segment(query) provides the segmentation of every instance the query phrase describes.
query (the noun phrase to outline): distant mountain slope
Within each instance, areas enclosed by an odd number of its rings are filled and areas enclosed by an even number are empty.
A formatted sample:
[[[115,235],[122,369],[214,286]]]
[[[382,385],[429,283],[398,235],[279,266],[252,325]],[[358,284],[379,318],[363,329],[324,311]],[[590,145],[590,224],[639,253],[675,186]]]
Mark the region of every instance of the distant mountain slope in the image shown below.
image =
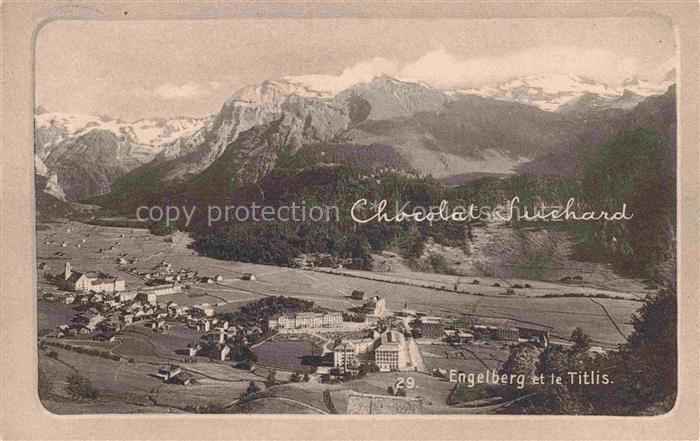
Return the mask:
[[[631,109],[644,100],[644,96],[636,94],[628,90],[624,90],[623,94],[618,97],[608,97],[586,93],[560,106],[557,111],[566,114],[579,114],[610,109]]]
[[[659,126],[665,131],[668,137],[675,137],[676,123],[676,103],[675,86],[669,87],[665,94],[647,98],[633,109],[626,112],[611,110],[584,115],[587,119],[597,118],[596,123],[591,126],[592,130],[574,137],[571,142],[563,145],[560,149],[543,155],[519,167],[517,172],[533,174],[568,174],[574,172],[580,155],[592,147],[602,144],[611,140],[627,129],[636,126]]]
[[[369,83],[357,84],[335,95],[312,91],[299,84],[283,81],[265,81],[258,85],[245,87],[237,91],[225,102],[220,111],[207,126],[166,146],[150,163],[134,171],[114,187],[121,192],[145,183],[181,181],[204,170],[223,154],[227,146],[236,140],[240,134],[256,126],[267,125],[283,117],[299,120],[301,131],[297,140],[304,143],[343,141],[361,145],[383,144],[396,147],[413,168],[421,172],[442,175],[469,172],[469,161],[475,160],[477,169],[498,172],[507,172],[523,158],[530,159],[527,154],[517,155],[518,145],[508,146],[502,141],[508,137],[500,128],[491,129],[489,125],[497,125],[503,128],[517,124],[519,114],[545,113],[534,108],[473,97],[453,97],[442,91],[420,84],[404,82],[385,76],[379,76]],[[471,130],[462,130],[464,136],[480,136],[473,147],[453,148],[447,145],[434,146],[435,142],[452,143],[453,139],[445,133],[471,122]],[[455,102],[471,101],[480,101],[462,109],[450,107]],[[490,113],[489,106],[498,108],[499,115],[481,115],[480,106]],[[539,116],[545,126],[547,120],[562,120],[559,116],[546,114]],[[527,150],[537,149],[531,143],[542,143],[535,135]],[[468,108],[470,112],[459,121],[459,111]],[[451,165],[445,173],[440,170],[441,163]],[[499,133],[491,142],[486,139],[494,131]],[[478,160],[490,161],[487,168]],[[511,106],[519,106],[515,112]],[[521,131],[521,136],[529,136]]]
[[[584,101],[592,99],[600,104],[586,110],[600,110],[610,108],[623,108],[627,109],[632,107],[637,103],[629,99],[632,95],[643,97],[661,94],[675,82],[675,70],[671,69],[666,75],[661,82],[657,84],[635,77],[631,77],[623,81],[620,87],[612,87],[601,82],[575,75],[562,74],[543,76],[529,76],[513,79],[498,85],[456,91],[456,93],[475,95],[492,98],[535,106],[548,111],[560,111],[567,105],[585,96]],[[599,105],[603,103],[616,103],[615,107]]]
[[[68,200],[79,200],[108,192],[113,181],[130,170],[138,166],[139,162],[131,157],[130,153],[131,145],[125,143],[110,131],[96,129],[75,138],[66,139],[53,148],[45,161],[47,167],[58,176],[58,182],[65,193]]]
[[[142,120],[131,123],[103,116],[80,115],[45,112],[40,109],[35,116],[35,152],[42,165],[37,167],[37,173],[53,175],[57,185],[65,190],[64,196],[69,200],[76,200],[102,194],[108,192],[114,180],[131,170],[151,160],[163,147],[164,143],[171,142],[179,137],[195,132],[208,122],[208,118],[176,118],[168,120],[161,118]]]

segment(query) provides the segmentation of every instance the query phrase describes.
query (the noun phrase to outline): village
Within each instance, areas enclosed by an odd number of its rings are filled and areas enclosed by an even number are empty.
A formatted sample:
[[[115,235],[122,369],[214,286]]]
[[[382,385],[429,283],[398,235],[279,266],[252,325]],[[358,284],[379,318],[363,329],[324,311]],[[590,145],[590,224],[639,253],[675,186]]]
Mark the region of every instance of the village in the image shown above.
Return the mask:
[[[484,277],[471,283],[469,289],[499,290],[493,297],[477,297],[473,307],[455,310],[439,296],[448,296],[443,282],[431,288],[401,285],[365,278],[364,274],[344,278],[346,285],[327,282],[321,277],[341,277],[323,268],[298,269],[213,261],[196,255],[177,237],[156,237],[142,230],[90,226],[73,222],[44,233],[39,262],[39,341],[44,353],[42,364],[74,357],[76,371],[96,357],[138,372],[138,381],[186,388],[171,392],[184,402],[203,400],[192,388],[211,388],[211,381],[221,382],[221,392],[243,378],[280,389],[286,384],[325,395],[326,390],[347,409],[361,407],[368,401],[395,398],[417,412],[453,412],[446,402],[454,385],[448,381],[451,370],[466,374],[497,368],[508,358],[510,345],[524,341],[540,347],[567,343],[557,323],[548,323],[524,308],[522,316],[492,313],[475,307],[485,299],[519,301]],[[458,292],[456,284],[448,299],[463,303],[468,297]],[[417,389],[406,389],[406,380],[414,383],[420,377]],[[71,236],[75,245],[67,247],[65,236]],[[601,347],[609,345],[604,341],[596,341]],[[547,299],[551,304],[562,299]]]

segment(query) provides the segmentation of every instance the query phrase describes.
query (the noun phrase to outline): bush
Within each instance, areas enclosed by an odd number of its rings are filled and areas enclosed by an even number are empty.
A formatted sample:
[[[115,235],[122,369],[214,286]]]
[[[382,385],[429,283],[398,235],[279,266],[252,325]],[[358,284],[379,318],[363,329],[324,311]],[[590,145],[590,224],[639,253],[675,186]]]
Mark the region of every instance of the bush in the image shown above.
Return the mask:
[[[72,373],[67,379],[68,384],[67,389],[72,396],[76,398],[92,399],[93,400],[98,397],[98,393],[89,379],[77,373]]]
[[[261,390],[259,386],[253,381],[251,381],[248,386],[246,390],[242,392],[239,398],[240,402],[244,403],[251,400],[255,394],[259,393]]]
[[[162,222],[152,224],[149,228],[149,231],[153,234],[159,236],[165,236],[173,233],[178,230],[175,226],[169,225],[163,222]]]

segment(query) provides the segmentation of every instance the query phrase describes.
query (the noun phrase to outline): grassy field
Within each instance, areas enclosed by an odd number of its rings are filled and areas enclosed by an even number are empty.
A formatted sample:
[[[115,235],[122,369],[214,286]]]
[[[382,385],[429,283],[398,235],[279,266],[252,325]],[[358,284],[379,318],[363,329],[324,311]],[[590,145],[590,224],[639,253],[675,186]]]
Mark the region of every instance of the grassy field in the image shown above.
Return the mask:
[[[313,372],[316,367],[303,363],[305,356],[317,356],[321,354],[321,348],[308,341],[268,341],[256,347],[254,351],[258,357],[258,364],[278,368],[287,371],[291,371],[295,369],[306,372]]]
[[[70,323],[73,317],[77,315],[70,305],[65,305],[58,302],[49,302],[41,299],[37,301],[38,323],[38,330],[39,332],[52,329],[60,325]]]
[[[393,273],[372,273],[357,271],[345,271],[352,276],[247,263],[222,261],[200,256],[180,243],[170,243],[143,230],[59,223],[39,232],[39,261],[51,261],[52,268],[61,268],[68,257],[75,268],[107,271],[125,277],[130,289],[145,282],[115,267],[114,260],[121,253],[141,259],[133,266],[136,270],[149,270],[165,258],[175,268],[187,268],[198,271],[200,275],[222,275],[224,281],[214,284],[192,284],[192,288],[181,293],[161,297],[159,301],[189,305],[206,302],[215,305],[218,312],[235,311],[244,303],[269,295],[286,295],[314,301],[319,305],[334,310],[346,310],[362,303],[349,298],[354,289],[365,291],[369,295],[377,294],[386,298],[388,309],[403,309],[404,305],[425,313],[456,317],[466,314],[488,317],[507,317],[521,322],[549,326],[553,335],[562,339],[567,338],[575,327],[582,327],[593,339],[595,344],[605,347],[613,347],[622,342],[631,329],[629,325],[630,316],[641,305],[640,301],[599,299],[599,305],[587,298],[567,297],[537,298],[542,295],[557,293],[604,293],[627,296],[633,299],[643,296],[644,292],[611,291],[602,289],[519,279],[508,280],[492,277],[473,277],[461,279],[460,290],[468,290],[471,294],[414,286],[413,284],[451,288],[457,277],[428,273],[411,272]],[[533,288],[518,290],[516,296],[499,295],[504,289],[490,286],[500,282],[503,288],[508,283],[530,283]],[[44,245],[42,239],[78,243],[81,238],[87,238],[81,248]],[[252,272],[258,278],[254,281],[243,281],[241,275]],[[116,249],[98,255],[95,250],[109,246]],[[51,257],[53,251],[63,252],[67,255],[57,259]],[[469,285],[473,279],[479,280],[479,285]],[[395,283],[402,280],[409,281],[412,285]],[[608,315],[600,305],[605,305]]]
[[[229,366],[204,363],[182,364],[181,367],[196,377],[196,384],[189,386],[167,385],[156,377],[157,369],[167,363],[141,362],[128,363],[108,360],[51,347],[58,353],[58,360],[47,357],[40,350],[39,365],[52,383],[53,407],[61,407],[56,404],[57,399],[70,399],[69,395],[65,392],[66,379],[74,369],[92,381],[99,394],[100,400],[114,402],[118,412],[134,411],[135,409],[119,409],[120,404],[135,405],[144,405],[149,397],[161,407],[166,408],[184,409],[188,406],[195,406],[211,404],[229,404],[238,398],[247,387],[250,381],[256,381],[263,387],[261,378],[248,372],[234,369]],[[98,402],[91,405],[98,406]]]
[[[461,348],[455,348],[445,345],[418,345],[428,373],[435,369],[453,369],[463,371],[467,373],[471,372],[478,373],[484,372],[489,369],[498,369],[503,362],[508,358],[509,352],[508,346],[491,342],[486,345],[466,345]]]

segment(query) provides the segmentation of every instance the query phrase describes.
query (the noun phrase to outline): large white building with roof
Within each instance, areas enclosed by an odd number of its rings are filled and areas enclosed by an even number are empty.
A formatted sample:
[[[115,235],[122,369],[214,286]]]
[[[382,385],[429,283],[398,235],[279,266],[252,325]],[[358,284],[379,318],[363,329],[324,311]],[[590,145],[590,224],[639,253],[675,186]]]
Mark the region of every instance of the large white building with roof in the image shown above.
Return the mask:
[[[72,291],[90,292],[91,291],[100,293],[102,292],[109,293],[120,292],[126,290],[125,280],[119,277],[109,276],[101,276],[95,273],[84,273],[72,270],[71,264],[68,260],[65,264],[63,276],[63,282],[66,288]]]
[[[390,371],[401,370],[407,366],[406,342],[403,333],[390,329],[380,335],[375,351],[375,362],[381,371]]]
[[[317,313],[311,312],[298,313],[293,315],[287,314],[278,315],[274,316],[268,320],[268,328],[271,329],[285,330],[312,328],[330,328],[341,327],[343,323],[342,312]]]
[[[334,360],[334,367],[351,368],[356,368],[363,361],[373,360],[381,371],[395,371],[404,369],[408,365],[406,341],[404,335],[400,332],[391,328],[373,339],[351,340],[344,340],[334,346],[333,350]],[[360,360],[360,355],[362,355],[362,360]]]

